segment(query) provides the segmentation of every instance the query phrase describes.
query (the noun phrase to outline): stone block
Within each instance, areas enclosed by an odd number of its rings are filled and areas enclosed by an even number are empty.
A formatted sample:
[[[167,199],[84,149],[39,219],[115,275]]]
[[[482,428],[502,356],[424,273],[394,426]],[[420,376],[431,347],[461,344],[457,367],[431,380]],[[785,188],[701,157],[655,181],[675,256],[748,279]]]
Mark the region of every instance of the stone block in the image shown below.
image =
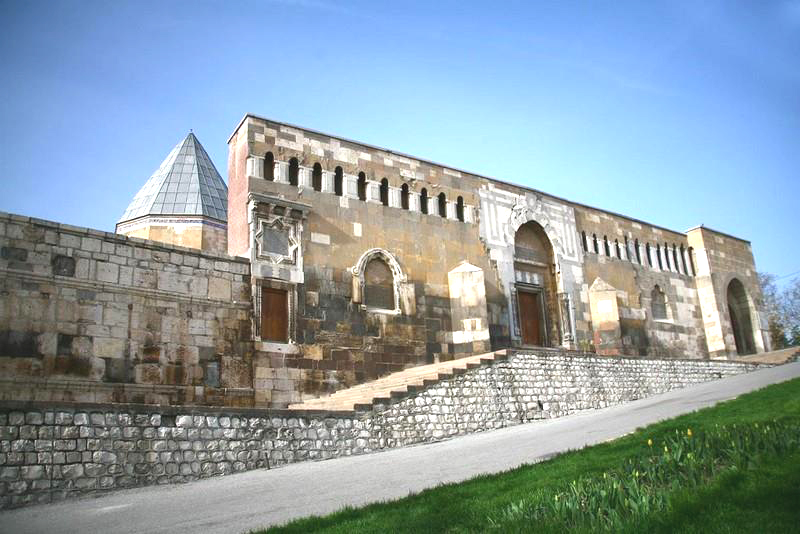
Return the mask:
[[[131,381],[134,375],[133,370],[134,365],[132,361],[126,358],[122,359],[121,358],[105,360],[105,379],[109,382],[126,383]]]
[[[231,301],[231,281],[220,278],[211,276],[209,279],[208,288],[208,298],[214,300]]]
[[[37,480],[41,479],[45,477],[45,470],[44,466],[24,466],[20,468],[20,474],[23,479],[28,480]]]
[[[20,475],[20,467],[12,467],[6,466],[4,467],[0,467],[0,480],[5,481],[13,481],[19,479]]]
[[[116,453],[105,451],[95,451],[92,456],[93,460],[93,463],[102,464],[113,464],[117,463],[118,458]]]
[[[126,344],[126,340],[108,337],[95,337],[93,340],[93,356],[100,358],[107,358],[111,359],[122,358],[125,356]]]
[[[139,364],[134,367],[135,382],[139,384],[160,384],[164,381],[163,374],[163,368],[157,364]]]
[[[176,426],[182,428],[193,428],[194,426],[193,417],[189,415],[181,415],[176,417],[175,421]]]
[[[115,284],[119,282],[119,265],[102,261],[98,261],[95,273],[96,278],[98,282],[105,282],[109,284]]]

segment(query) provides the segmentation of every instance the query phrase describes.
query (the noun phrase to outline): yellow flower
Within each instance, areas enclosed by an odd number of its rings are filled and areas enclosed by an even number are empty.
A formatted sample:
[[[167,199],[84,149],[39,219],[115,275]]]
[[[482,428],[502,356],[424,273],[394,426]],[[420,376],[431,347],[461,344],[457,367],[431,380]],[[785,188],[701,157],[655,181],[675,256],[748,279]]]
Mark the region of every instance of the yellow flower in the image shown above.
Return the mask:
[[[688,429],[687,430],[687,436],[690,437],[692,436],[692,432],[690,428]]]
[[[653,443],[652,439],[647,439],[649,440],[647,442],[648,446],[652,447]]]
[[[664,452],[667,453],[668,453],[668,448],[665,444],[664,448]]]

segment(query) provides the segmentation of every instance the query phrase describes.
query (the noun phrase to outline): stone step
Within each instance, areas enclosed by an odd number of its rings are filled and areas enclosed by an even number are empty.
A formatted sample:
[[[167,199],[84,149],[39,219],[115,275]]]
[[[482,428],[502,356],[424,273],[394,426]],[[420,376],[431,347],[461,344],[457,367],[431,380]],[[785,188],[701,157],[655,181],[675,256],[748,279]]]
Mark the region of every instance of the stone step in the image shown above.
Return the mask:
[[[290,410],[312,410],[349,411],[370,409],[376,402],[387,402],[393,398],[401,398],[418,390],[433,385],[442,380],[449,379],[456,375],[506,357],[506,351],[504,350],[448,361],[409,368],[375,380],[333,393],[328,396],[289,405]]]

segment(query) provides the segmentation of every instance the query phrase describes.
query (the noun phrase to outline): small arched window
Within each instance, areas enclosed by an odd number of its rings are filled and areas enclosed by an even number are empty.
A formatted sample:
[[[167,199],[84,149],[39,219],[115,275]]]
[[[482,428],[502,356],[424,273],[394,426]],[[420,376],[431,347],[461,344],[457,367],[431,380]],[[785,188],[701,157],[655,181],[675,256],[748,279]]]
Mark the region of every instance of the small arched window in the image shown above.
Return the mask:
[[[656,257],[659,269],[659,270],[663,270],[662,258],[661,257],[661,249],[659,244],[656,244]]]
[[[634,244],[636,261],[639,264],[641,264],[641,257],[638,239],[636,239]]]
[[[314,164],[312,172],[312,186],[315,191],[322,191],[322,169],[321,164],[317,162]]]
[[[646,257],[649,268],[653,266],[651,251],[651,247],[649,243],[649,241],[646,245]]]
[[[598,240],[597,239],[596,234],[593,233],[592,235],[593,245],[593,252],[596,254],[600,253],[599,252]]]
[[[339,196],[343,196],[343,170],[341,166],[337,166],[335,170],[334,179],[334,189],[335,195]]]
[[[297,158],[292,157],[289,162],[289,184],[294,186],[298,186],[299,167],[299,163]]]
[[[456,209],[456,214],[457,218],[460,222],[464,222],[464,201],[462,196],[458,196],[457,198]]]
[[[673,244],[672,249],[672,253],[674,261],[675,270],[680,273],[681,272],[679,259],[678,258],[677,248],[676,244]]]
[[[420,209],[423,214],[429,214],[428,205],[428,196],[427,189],[423,188],[420,193]]]
[[[438,212],[441,217],[446,218],[447,216],[447,209],[446,211],[447,205],[446,196],[444,192],[441,192],[438,196]]]
[[[610,257],[610,252],[609,243],[606,235],[603,236],[604,248],[604,252],[607,257]]]
[[[621,259],[621,253],[618,239],[615,239],[614,246],[615,250],[615,254],[617,259]]]
[[[364,303],[368,308],[387,310],[392,310],[395,308],[394,285],[394,279],[391,269],[381,257],[375,256],[367,263],[364,273]]]
[[[667,320],[667,312],[666,297],[664,293],[657,284],[651,292],[651,304],[652,318],[655,320]]]
[[[691,270],[691,274],[692,276],[696,276],[696,271],[693,256],[693,247],[689,247],[687,251],[688,253],[688,257]]]
[[[270,181],[274,181],[274,156],[272,152],[267,152],[264,157],[264,164],[263,175],[266,180]]]
[[[367,188],[366,177],[364,172],[359,172],[358,176],[357,187],[357,192],[359,200],[366,201],[367,197]]]
[[[683,270],[684,274],[689,275],[689,272],[688,267],[686,261],[686,251],[683,244],[680,247],[680,256],[683,267]]]
[[[401,188],[401,208],[405,210],[409,209],[409,185],[404,183]]]
[[[585,231],[581,231],[583,251],[588,253],[588,246],[587,237]]]
[[[630,247],[629,240],[627,236],[624,237],[625,241],[625,249],[626,257],[628,261],[633,261],[632,255],[631,255],[630,251]]]
[[[385,206],[389,206],[389,186],[388,179],[385,178],[381,180],[380,187],[380,199],[381,203]]]
[[[670,259],[669,248],[668,244],[665,242],[663,251],[666,263],[666,266],[667,270],[672,270],[671,260]]]

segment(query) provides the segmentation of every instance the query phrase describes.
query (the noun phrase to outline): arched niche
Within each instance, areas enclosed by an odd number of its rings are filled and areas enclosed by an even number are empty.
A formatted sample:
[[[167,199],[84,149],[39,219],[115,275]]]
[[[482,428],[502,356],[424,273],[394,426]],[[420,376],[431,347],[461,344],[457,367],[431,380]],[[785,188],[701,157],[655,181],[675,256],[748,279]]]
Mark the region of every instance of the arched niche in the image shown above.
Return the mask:
[[[733,277],[728,284],[726,294],[728,312],[731,326],[733,332],[736,351],[740,355],[753,354],[757,351],[755,341],[751,308],[750,299],[743,285],[739,279]]]
[[[365,252],[349,270],[353,277],[353,294],[352,299],[354,303],[360,304],[362,309],[375,312],[401,314],[401,304],[400,299],[401,287],[405,284],[407,279],[399,263],[393,255],[385,249],[374,248]],[[377,307],[367,302],[365,298],[368,292],[368,284],[373,281],[368,279],[368,275],[374,275],[377,279],[382,274],[379,265],[370,265],[373,260],[377,260],[387,268],[391,275],[391,307]]]

